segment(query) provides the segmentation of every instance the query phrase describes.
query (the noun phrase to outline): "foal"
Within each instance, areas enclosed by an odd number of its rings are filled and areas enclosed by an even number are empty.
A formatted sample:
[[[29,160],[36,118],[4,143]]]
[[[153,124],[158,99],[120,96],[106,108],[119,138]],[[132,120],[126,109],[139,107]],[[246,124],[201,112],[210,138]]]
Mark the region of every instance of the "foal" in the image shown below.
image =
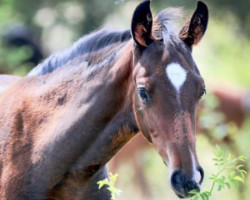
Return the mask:
[[[208,12],[207,7],[203,2],[198,2],[196,10],[191,19],[182,29],[179,34],[172,32],[169,21],[173,16],[173,12],[166,10],[162,11],[153,22],[149,1],[145,1],[137,7],[132,18],[131,31],[114,31],[100,30],[82,38],[68,50],[50,57],[30,72],[29,76],[18,81],[0,95],[0,194],[1,200],[35,200],[50,199],[73,200],[110,200],[110,194],[105,188],[98,190],[97,181],[107,177],[106,164],[127,141],[140,131],[155,147],[164,161],[169,167],[170,181],[173,189],[180,198],[190,197],[189,190],[199,189],[203,178],[203,171],[198,162],[195,146],[195,115],[196,107],[205,90],[204,82],[193,60],[191,53],[192,47],[200,41],[206,29],[208,20]]]

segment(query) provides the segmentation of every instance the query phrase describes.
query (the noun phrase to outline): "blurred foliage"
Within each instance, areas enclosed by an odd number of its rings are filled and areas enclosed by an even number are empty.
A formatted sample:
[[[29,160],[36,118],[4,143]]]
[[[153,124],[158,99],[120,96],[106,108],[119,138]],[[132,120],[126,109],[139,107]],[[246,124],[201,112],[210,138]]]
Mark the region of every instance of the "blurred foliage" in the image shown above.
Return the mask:
[[[250,82],[250,69],[249,71],[250,65],[248,60],[250,49],[250,38],[247,38],[247,35],[243,35],[240,31],[240,27],[236,20],[233,16],[229,16],[227,22],[223,22],[215,18],[210,18],[209,26],[206,34],[204,38],[198,47],[194,48],[194,56],[197,63],[203,75],[205,80],[210,83],[214,82],[216,83],[225,81],[240,85],[249,88]]]
[[[34,27],[34,17],[38,11],[44,8],[49,8],[55,12],[56,17],[55,22],[58,23],[70,24],[75,22],[70,21],[66,13],[69,12],[68,8],[72,5],[76,5],[82,8],[82,12],[84,13],[84,17],[79,20],[75,25],[71,27],[82,34],[90,31],[99,27],[103,22],[106,16],[116,10],[121,6],[126,3],[133,0],[107,0],[103,1],[99,0],[94,0],[90,1],[86,0],[34,0],[21,0],[23,1],[15,0],[2,0],[0,7],[1,12],[0,16],[0,20],[6,19],[11,20],[17,20]],[[249,8],[250,6],[250,0],[242,0],[238,1],[232,0],[210,0],[206,3],[211,7],[210,9],[213,15],[217,15],[220,19],[220,20],[224,19],[226,13],[231,13],[237,17],[238,21],[244,29],[241,31],[250,31],[250,26],[248,22],[250,18]],[[163,8],[170,5],[173,6],[182,6],[186,8],[194,8],[197,1],[189,0],[184,1],[182,0],[152,0],[152,6],[156,8]],[[136,2],[142,2],[137,0]]]
[[[121,18],[117,22],[123,25],[125,16],[121,16],[121,11],[125,9],[128,4],[134,5],[126,10],[127,14],[126,18],[130,19],[135,5],[142,1],[138,0],[94,0],[90,1],[86,0],[22,0],[0,0],[0,35],[9,27],[15,24],[24,24],[32,30],[37,35],[42,44],[41,48],[46,56],[51,53],[70,45],[74,41],[81,36],[101,26],[110,15],[118,14],[114,16]],[[247,53],[250,48],[249,41],[240,40],[239,37],[246,37],[250,33],[249,14],[248,10],[250,1],[246,0],[237,1],[229,0],[210,0],[206,2],[210,8],[210,18],[216,17],[216,21],[227,23],[230,30],[223,29],[224,33],[220,30],[220,25],[213,29],[213,37],[209,40],[212,44],[218,41],[218,34],[224,35],[220,43],[215,46],[216,49],[212,49],[213,54],[219,54],[220,61],[226,64],[232,65],[236,65],[243,59],[247,59]],[[196,1],[190,0],[152,0],[152,9],[157,11],[165,7],[172,6],[181,6],[189,10],[193,10],[196,5]],[[14,68],[11,60],[10,65],[4,61],[2,61],[3,57],[1,53],[0,62],[0,71],[7,73],[14,73],[18,74],[19,72],[26,73],[32,66],[28,65],[27,70],[22,63],[16,63]],[[213,59],[211,64],[215,63],[221,65],[217,59]],[[230,31],[234,31],[236,35],[230,36]],[[23,70],[14,70],[21,67],[19,65],[23,65]],[[240,63],[244,65],[249,65],[245,62]],[[235,42],[235,37],[239,40]],[[246,48],[246,52],[241,50]],[[224,77],[228,77],[228,72]],[[1,44],[0,48],[4,50]],[[227,56],[226,60],[222,59]],[[238,48],[232,48],[236,46]],[[233,42],[228,42],[230,40]]]
[[[209,137],[212,142],[223,143],[224,138],[229,138],[234,137],[234,136],[239,130],[237,126],[234,122],[227,122],[225,117],[223,113],[217,110],[221,103],[214,95],[210,94],[211,95],[207,95],[203,102],[203,106],[200,112],[198,123],[202,131],[207,130],[205,134]]]
[[[2,70],[6,73],[10,74],[14,74],[25,75],[27,71],[24,69],[30,69],[33,67],[32,63],[30,63],[24,62],[31,56],[32,52],[32,49],[28,46],[23,46],[21,47],[13,47],[2,49],[4,48],[0,48],[0,65],[3,69]],[[24,63],[24,66],[23,64],[21,63]]]
[[[101,26],[104,22],[105,18],[115,7],[114,0],[108,0],[105,1],[95,0],[90,1],[86,0],[74,0],[70,1],[66,0],[24,0],[20,1],[16,0],[2,0],[0,3],[0,35],[5,34],[6,29],[17,24],[23,24],[31,29],[33,33],[38,36],[43,44],[40,48],[44,51],[44,55],[49,54],[53,51],[67,46],[82,35]],[[23,47],[18,50],[14,47],[9,48],[1,44],[0,49],[0,73],[12,73],[22,75],[26,74],[35,64],[23,62],[25,60],[30,56],[30,51],[27,47]],[[59,37],[48,37],[56,34],[57,36],[61,33]],[[62,44],[62,47],[57,48],[56,46]],[[51,46],[55,48],[50,51]],[[59,41],[53,42],[58,38]]]
[[[100,26],[105,18],[105,17],[115,7],[111,5],[115,2],[112,0],[101,1],[99,0],[94,0],[90,1],[86,0],[34,0],[21,0],[23,1],[15,0],[2,0],[1,2],[0,9],[4,14],[1,15],[1,19],[7,19],[16,20],[25,24],[38,28],[34,22],[34,18],[40,9],[41,10],[47,8],[53,13],[50,17],[55,17],[53,23],[61,23],[69,25],[76,23],[76,24],[70,28],[73,28],[75,32],[80,32],[80,34],[88,32]],[[67,12],[74,12],[74,9],[80,12],[84,12],[84,17],[80,17],[81,20],[75,19],[76,22],[71,21],[67,16]],[[72,7],[73,4],[75,6],[71,11],[67,9]],[[77,9],[76,7],[80,7],[82,9]],[[56,16],[51,16],[54,14]]]
[[[134,9],[139,0],[41,0],[0,0],[0,36],[4,34],[8,28],[16,24],[23,24],[30,28],[35,35],[38,35],[38,43],[43,44],[39,47],[43,50],[45,57],[54,51],[69,45],[79,37],[93,30],[98,28],[111,19],[119,24],[125,25],[129,28],[130,19]],[[238,1],[232,0],[206,0],[210,11],[210,20],[208,29],[204,39],[198,47],[194,48],[194,57],[203,75],[206,82],[215,82],[219,87],[222,80],[238,84],[249,89],[250,81],[250,66],[249,62],[250,42],[250,14],[249,10],[250,4],[250,0],[242,0]],[[222,141],[224,137],[229,136],[233,138],[239,148],[239,152],[248,155],[250,154],[249,142],[250,140],[250,118],[245,122],[243,127],[239,130],[233,123],[226,124],[224,116],[215,110],[219,103],[213,96],[206,95],[205,108],[202,114],[200,122],[204,128],[209,128],[209,134],[218,141]],[[24,75],[35,65],[27,61],[32,53],[32,49],[25,45],[21,47],[9,46],[5,46],[0,38],[0,73],[4,73]],[[170,187],[167,183],[167,177],[165,167],[159,157],[155,155],[155,151],[150,151],[144,155],[146,162],[145,170],[151,183],[151,187],[155,192],[156,199],[166,199],[167,193],[171,200],[176,198],[174,194],[165,189]],[[194,9],[196,5],[196,1],[192,0],[152,0],[152,6],[154,13],[166,7],[171,6],[183,7],[191,13]],[[199,138],[198,145],[199,151],[203,153],[200,158],[206,166],[205,171],[209,171],[212,165],[207,164],[207,157],[211,157],[210,153],[214,146],[211,146],[203,140],[200,145],[199,142],[203,138]],[[118,180],[125,180],[125,185],[130,186],[134,199],[138,199],[134,191],[136,186],[132,184],[129,184],[128,175],[131,169],[127,169],[126,173],[119,173],[122,177]],[[226,194],[217,199],[226,199]],[[250,191],[246,191],[246,196],[250,196]],[[250,185],[250,179],[248,179],[247,187]],[[131,198],[130,194],[123,199]],[[229,192],[227,198],[233,195]]]

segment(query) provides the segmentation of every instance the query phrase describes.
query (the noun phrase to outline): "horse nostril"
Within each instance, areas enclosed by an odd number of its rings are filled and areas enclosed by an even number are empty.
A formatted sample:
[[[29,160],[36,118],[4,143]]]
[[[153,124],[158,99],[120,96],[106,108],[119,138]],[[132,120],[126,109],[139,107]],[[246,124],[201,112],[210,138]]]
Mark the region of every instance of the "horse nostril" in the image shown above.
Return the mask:
[[[204,177],[204,173],[203,168],[199,166],[198,169],[197,169],[200,174],[201,177],[199,183],[200,185],[203,181]]]
[[[180,171],[175,171],[172,175],[171,180],[171,184],[174,189],[181,192],[183,191],[182,182],[184,181],[183,178],[183,177]]]
[[[173,189],[177,195],[178,196],[181,198],[185,198],[190,197],[193,195],[189,194],[190,191],[195,189],[196,190],[200,191],[200,188],[198,183],[196,183],[196,181],[191,178],[188,177],[183,173],[179,170],[173,173],[171,177],[171,184]],[[202,173],[200,171],[201,175],[202,177]]]

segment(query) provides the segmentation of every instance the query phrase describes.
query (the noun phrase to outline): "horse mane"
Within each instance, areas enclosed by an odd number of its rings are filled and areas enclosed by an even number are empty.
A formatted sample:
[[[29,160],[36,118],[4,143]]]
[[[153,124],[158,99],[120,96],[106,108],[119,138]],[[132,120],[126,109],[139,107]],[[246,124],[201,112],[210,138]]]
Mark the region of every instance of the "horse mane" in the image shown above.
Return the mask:
[[[130,30],[120,31],[112,31],[106,28],[103,28],[84,36],[77,41],[70,47],[60,52],[54,54],[50,56],[28,73],[28,76],[44,75],[52,72],[58,68],[63,66],[72,60],[84,54],[89,54],[96,51],[100,50],[106,47],[116,43],[122,43],[128,41],[131,37],[131,35]]]
[[[102,28],[81,38],[70,47],[63,51],[52,55],[41,63],[28,73],[28,76],[44,75],[52,72],[58,68],[63,66],[74,59],[84,54],[89,54],[100,50],[106,47],[116,43],[122,43],[128,41],[132,37],[130,31],[131,30],[119,31],[112,31],[106,28]],[[182,8],[167,8],[160,12],[155,18],[153,23],[152,32],[152,37],[157,40],[164,40],[164,44],[168,44],[174,41],[178,41],[179,39],[176,34],[173,30],[173,25],[171,22],[182,17]]]

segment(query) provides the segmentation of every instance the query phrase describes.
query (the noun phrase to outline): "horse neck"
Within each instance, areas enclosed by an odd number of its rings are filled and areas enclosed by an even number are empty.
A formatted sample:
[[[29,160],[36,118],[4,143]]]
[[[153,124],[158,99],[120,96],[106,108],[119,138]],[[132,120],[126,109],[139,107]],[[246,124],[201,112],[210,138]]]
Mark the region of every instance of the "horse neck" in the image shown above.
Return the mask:
[[[132,62],[133,58],[132,49],[133,45],[131,40],[115,55],[114,62],[104,62],[105,65],[96,67],[97,69],[91,67],[87,69],[85,65],[76,70],[76,68],[69,73],[59,72],[66,75],[67,78],[62,78],[62,83],[55,80],[53,82],[57,84],[61,89],[56,88],[52,91],[58,90],[62,96],[67,96],[66,105],[63,113],[67,113],[62,116],[58,122],[52,134],[48,137],[48,143],[52,143],[54,147],[61,146],[65,147],[62,153],[57,151],[55,157],[64,157],[71,158],[66,161],[70,165],[74,164],[83,170],[93,162],[103,165],[138,131],[133,111],[132,100],[133,89],[131,85],[132,81]],[[56,76],[55,72],[50,76]],[[97,149],[100,153],[96,154]],[[70,146],[74,146],[73,150]],[[52,155],[51,152],[48,156]]]
[[[130,40],[116,56],[113,66],[106,67],[110,69],[103,75],[98,78],[102,81],[100,89],[96,88],[94,91],[94,98],[92,99],[96,109],[95,108],[93,112],[99,113],[97,118],[99,126],[104,128],[99,132],[99,136],[94,139],[92,147],[88,149],[89,154],[88,153],[84,155],[83,159],[88,161],[95,158],[91,158],[92,154],[97,149],[102,149],[105,155],[100,154],[99,157],[103,162],[103,164],[107,162],[128,140],[138,132],[133,110],[133,88],[131,83],[133,82],[132,76],[133,68],[133,57],[132,50],[133,44]],[[82,163],[80,158],[81,165]],[[88,158],[88,154],[90,157]]]

